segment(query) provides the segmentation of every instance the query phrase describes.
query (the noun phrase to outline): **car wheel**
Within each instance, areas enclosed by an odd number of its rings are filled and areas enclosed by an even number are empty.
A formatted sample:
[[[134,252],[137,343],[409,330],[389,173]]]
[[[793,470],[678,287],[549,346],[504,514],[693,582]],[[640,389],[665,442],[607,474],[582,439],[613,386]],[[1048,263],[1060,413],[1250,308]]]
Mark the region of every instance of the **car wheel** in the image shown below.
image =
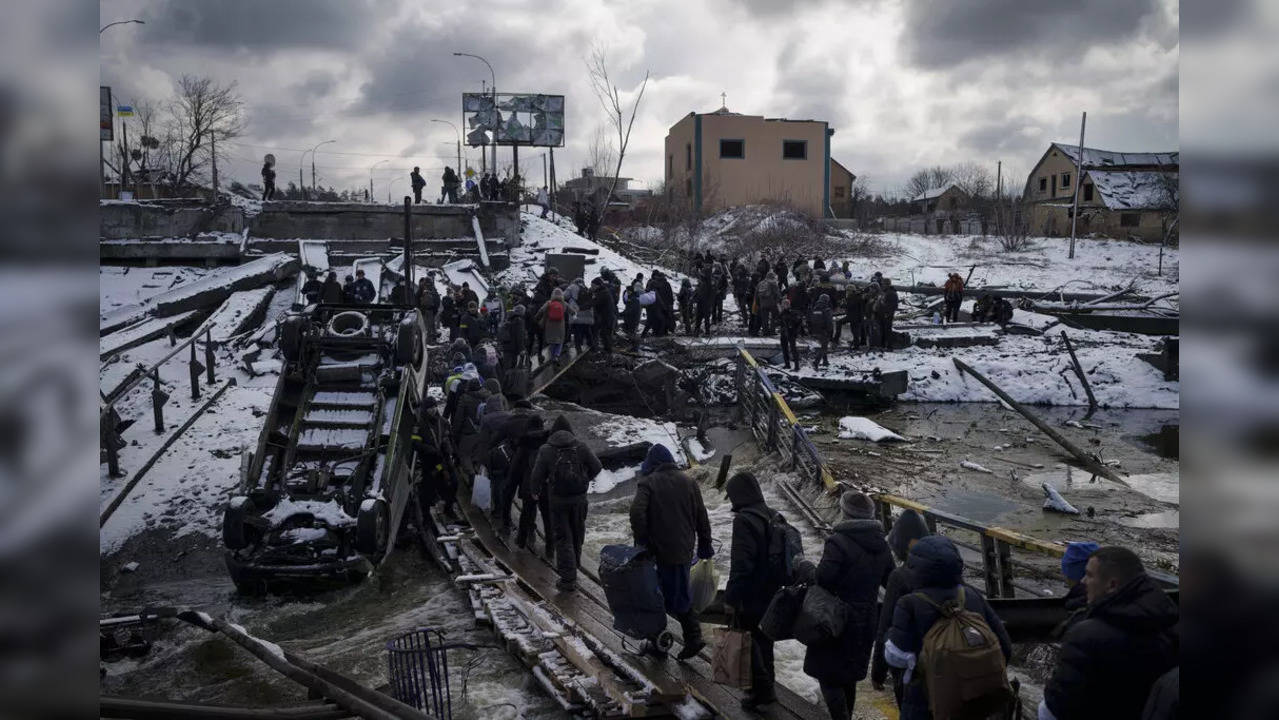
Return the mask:
[[[382,500],[370,498],[365,500],[361,505],[357,518],[356,539],[356,549],[364,555],[376,555],[384,549],[389,535],[389,515],[386,503]]]
[[[250,545],[253,540],[252,529],[247,520],[250,515],[256,514],[256,508],[251,499],[245,496],[236,496],[229,501],[224,512],[222,535],[225,547],[232,550],[240,550]]]

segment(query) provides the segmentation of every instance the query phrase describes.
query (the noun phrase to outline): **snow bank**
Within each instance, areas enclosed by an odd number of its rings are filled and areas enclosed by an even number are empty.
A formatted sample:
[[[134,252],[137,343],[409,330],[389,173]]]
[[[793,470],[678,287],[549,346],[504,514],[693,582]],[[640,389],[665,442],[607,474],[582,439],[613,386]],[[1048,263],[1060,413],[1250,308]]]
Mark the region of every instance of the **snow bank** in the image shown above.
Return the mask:
[[[840,419],[838,438],[843,439],[859,439],[880,442],[888,440],[899,441],[905,441],[904,437],[893,432],[864,417],[852,416],[845,416]]]
[[[604,469],[590,482],[588,493],[601,494],[607,493],[619,485],[635,478],[639,472],[639,467],[628,467],[615,470]]]

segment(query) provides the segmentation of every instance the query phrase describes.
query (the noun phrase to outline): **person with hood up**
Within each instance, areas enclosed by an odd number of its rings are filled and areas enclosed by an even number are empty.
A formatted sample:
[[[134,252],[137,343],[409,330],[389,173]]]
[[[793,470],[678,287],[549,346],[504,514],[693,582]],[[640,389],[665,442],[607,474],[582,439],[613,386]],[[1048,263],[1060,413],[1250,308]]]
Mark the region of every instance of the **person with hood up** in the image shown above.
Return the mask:
[[[802,319],[799,314],[792,306],[788,298],[783,298],[781,302],[781,308],[779,320],[779,334],[785,369],[790,369],[793,363],[794,371],[800,371],[800,358],[797,341],[799,335],[802,331]]]
[[[699,335],[704,331],[708,337],[711,333],[711,327],[713,319],[713,312],[716,299],[716,289],[714,277],[708,267],[702,271],[698,279],[698,283],[694,293],[696,308],[693,331],[692,335]]]
[[[503,368],[508,371],[522,364],[521,357],[525,351],[527,343],[526,310],[524,304],[517,304],[498,329],[498,341],[501,347]]]
[[[891,671],[884,658],[884,644],[888,630],[891,626],[896,603],[899,598],[916,590],[912,574],[906,563],[909,551],[918,540],[931,534],[925,520],[916,510],[904,510],[894,523],[887,537],[887,543],[900,566],[892,570],[887,581],[877,628],[871,667],[871,679],[873,687],[882,690]],[[893,689],[899,708],[902,702],[902,671],[892,667]]]
[[[855,284],[850,282],[845,286],[843,309],[844,315],[837,320],[833,342],[838,346],[842,334],[843,326],[848,325],[852,334],[851,346],[855,348],[862,346],[865,342],[864,311],[864,300],[862,292]]]
[[[489,392],[485,388],[477,370],[471,365],[469,370],[465,373],[461,392],[454,395],[456,404],[451,416],[451,429],[461,470],[469,477],[476,472],[473,462],[479,427],[477,413],[479,405],[488,397]]]
[[[724,603],[731,613],[733,626],[748,631],[751,636],[751,690],[741,702],[743,708],[753,710],[776,701],[773,641],[759,629],[759,624],[773,596],[780,587],[769,565],[769,528],[776,511],[767,506],[757,479],[750,472],[738,472],[727,481],[725,488],[733,513],[729,577],[724,592]]]
[[[698,484],[678,468],[670,452],[663,444],[653,444],[643,462],[630,509],[630,522],[635,546],[647,548],[655,560],[666,611],[680,623],[683,639],[683,648],[676,657],[682,661],[695,657],[705,645],[697,612],[693,609],[690,568],[694,558],[705,559],[713,556],[710,522]],[[645,651],[660,657],[666,654],[658,648],[656,638],[649,638]]]
[[[964,608],[982,616],[997,638],[1005,661],[1010,657],[1011,643],[1003,623],[979,591],[962,582],[963,562],[955,545],[950,539],[939,535],[931,535],[918,540],[909,552],[907,562],[915,583],[916,591],[902,596],[895,605],[892,624],[888,632],[884,652],[888,665],[904,669],[904,688],[900,720],[931,720],[930,704],[922,671],[916,672],[916,666],[926,633],[942,615],[937,607],[956,600],[962,590]]]
[[[945,305],[944,320],[949,323],[959,322],[959,311],[963,300],[964,284],[958,273],[951,273],[943,287],[943,294]]]
[[[327,275],[323,283],[320,295],[320,302],[327,304],[338,304],[343,302],[343,290],[338,282],[336,272],[330,271]]]
[[[778,281],[778,275],[774,272],[769,272],[757,287],[755,295],[758,313],[760,317],[760,332],[766,336],[771,336],[773,332],[773,323],[776,321],[781,297],[781,292]]]
[[[876,309],[876,320],[883,349],[889,349],[892,343],[893,323],[899,302],[898,294],[890,279],[884,277],[881,282],[882,290],[880,301]]]
[[[422,191],[426,184],[426,182],[420,173],[420,167],[415,166],[410,174],[411,186],[415,204],[421,204]]]
[[[1155,682],[1179,663],[1178,607],[1147,573],[1139,557],[1127,548],[1112,546],[1098,548],[1088,559],[1083,580],[1088,602],[1083,618],[1074,623],[1063,637],[1054,670],[1044,689],[1044,698],[1039,707],[1039,720],[1107,720],[1140,717]]]
[[[591,295],[594,309],[595,323],[595,334],[605,354],[611,354],[613,347],[613,337],[617,313],[615,291],[615,286],[609,282],[602,275],[592,280],[592,290]]]
[[[491,484],[491,523],[496,531],[504,536],[509,535],[511,522],[510,513],[510,501],[503,501],[512,495],[508,486],[511,473],[511,463],[515,451],[507,439],[507,426],[511,419],[511,412],[498,386],[496,392],[490,395],[481,407],[479,430],[476,453],[484,467]],[[497,380],[488,380],[486,384]]]
[[[531,479],[534,487],[545,487],[549,496],[552,535],[555,549],[555,564],[559,579],[555,587],[562,592],[574,592],[576,588],[576,576],[583,545],[588,504],[586,496],[590,483],[603,468],[595,453],[576,438],[567,419],[561,414],[552,425],[550,437],[539,450],[534,464]]]
[[[564,293],[560,288],[555,288],[551,293],[550,299],[545,302],[536,314],[536,320],[542,326],[544,342],[550,349],[550,360],[558,365],[568,326],[572,319],[572,310],[565,300]]]
[[[510,480],[511,487],[516,489],[521,500],[516,546],[520,549],[535,552],[534,546],[537,517],[541,516],[543,529],[544,549],[543,555],[548,561],[553,559],[553,538],[549,500],[549,494],[543,485],[534,485],[532,477],[532,470],[537,454],[546,441],[549,435],[542,418],[532,411],[532,405],[526,399],[516,402],[515,416],[508,427],[516,448]]]
[[[693,323],[695,315],[695,295],[693,287],[689,278],[685,277],[681,281],[680,289],[677,295],[679,316],[684,325],[684,330],[686,334],[693,335]]]
[[[819,346],[813,360],[815,371],[823,365],[829,367],[829,359],[828,354],[829,344],[834,331],[834,322],[831,307],[831,295],[823,293],[817,298],[817,302],[809,316],[809,330],[817,341]]]
[[[823,698],[833,720],[850,720],[855,702],[857,683],[866,677],[876,630],[876,604],[879,588],[885,585],[893,567],[890,549],[884,538],[882,524],[874,519],[875,507],[871,498],[860,492],[847,490],[840,497],[839,503],[843,519],[834,526],[833,532],[826,540],[822,556],[817,568],[816,583],[840,599],[848,609],[843,631],[827,643],[808,647],[803,664],[804,673],[818,680]]]
[[[422,477],[418,500],[429,517],[429,508],[441,499],[444,503],[444,512],[452,517],[457,489],[457,484],[450,455],[451,450],[436,399],[428,395],[422,402],[419,408],[416,426],[410,440]]]

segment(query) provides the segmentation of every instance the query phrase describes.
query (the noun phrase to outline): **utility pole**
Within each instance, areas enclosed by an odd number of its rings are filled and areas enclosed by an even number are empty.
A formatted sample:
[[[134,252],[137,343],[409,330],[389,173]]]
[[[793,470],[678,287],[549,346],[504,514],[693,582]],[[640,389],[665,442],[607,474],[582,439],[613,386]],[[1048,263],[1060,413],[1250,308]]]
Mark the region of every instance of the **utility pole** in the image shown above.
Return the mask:
[[[997,202],[1002,196],[1002,160],[997,161],[997,183],[996,196]]]
[[[550,183],[549,190],[552,210],[554,213],[556,206],[556,181],[553,148],[548,148],[549,160],[549,167]]]
[[[306,199],[306,187],[303,178],[303,171],[301,163],[299,166],[299,176],[298,187],[302,194],[304,199]]]
[[[128,154],[127,131],[127,123],[122,118],[121,122],[122,138],[121,167],[121,183],[120,188],[123,192],[128,183]]]
[[[1071,232],[1068,259],[1073,259],[1075,255],[1076,230],[1078,210],[1079,190],[1082,180],[1081,175],[1085,149],[1084,148],[1086,117],[1086,111],[1083,111],[1081,119],[1081,126],[1080,139],[1078,148],[1071,216]]]
[[[212,171],[212,181],[213,201],[216,202],[218,193],[219,182],[217,166],[216,149],[216,132],[211,132],[210,137],[210,147]]]
[[[316,192],[316,175],[315,158],[315,154],[313,150],[312,154],[311,171],[311,184],[312,192]]]
[[[547,157],[544,152],[542,155],[543,173],[544,176],[543,181],[543,185],[547,187],[549,180],[548,176]]]

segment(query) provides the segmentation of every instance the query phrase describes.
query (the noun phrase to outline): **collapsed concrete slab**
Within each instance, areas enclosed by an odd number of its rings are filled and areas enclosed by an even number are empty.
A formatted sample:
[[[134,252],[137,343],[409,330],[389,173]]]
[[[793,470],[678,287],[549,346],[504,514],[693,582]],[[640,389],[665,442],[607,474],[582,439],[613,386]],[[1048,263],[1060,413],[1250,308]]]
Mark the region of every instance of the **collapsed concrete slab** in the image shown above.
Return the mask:
[[[100,359],[104,360],[116,354],[141,345],[168,334],[172,330],[176,330],[198,319],[199,311],[193,310],[169,317],[144,319],[125,328],[100,339]]]
[[[912,329],[908,332],[913,344],[922,348],[954,348],[978,346],[993,346],[999,343],[999,334],[997,326],[987,325],[937,325]]]
[[[213,342],[221,346],[233,337],[249,330],[260,322],[275,291],[273,286],[264,287],[236,292],[226,299],[210,317],[207,324]]]

